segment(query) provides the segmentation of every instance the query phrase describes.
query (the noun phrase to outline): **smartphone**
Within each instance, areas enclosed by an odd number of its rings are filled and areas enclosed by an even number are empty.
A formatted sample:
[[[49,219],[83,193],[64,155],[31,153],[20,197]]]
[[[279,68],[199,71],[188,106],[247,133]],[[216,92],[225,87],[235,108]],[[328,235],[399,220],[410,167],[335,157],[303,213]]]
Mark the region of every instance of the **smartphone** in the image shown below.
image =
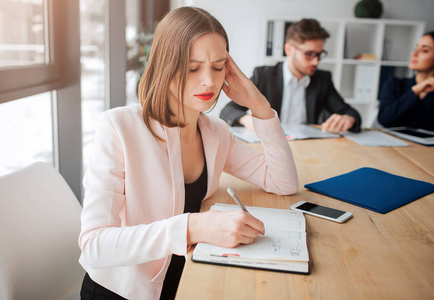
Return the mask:
[[[320,205],[304,201],[300,201],[290,207],[291,209],[301,211],[308,214],[326,219],[340,223],[347,221],[348,219],[352,217],[352,213]]]

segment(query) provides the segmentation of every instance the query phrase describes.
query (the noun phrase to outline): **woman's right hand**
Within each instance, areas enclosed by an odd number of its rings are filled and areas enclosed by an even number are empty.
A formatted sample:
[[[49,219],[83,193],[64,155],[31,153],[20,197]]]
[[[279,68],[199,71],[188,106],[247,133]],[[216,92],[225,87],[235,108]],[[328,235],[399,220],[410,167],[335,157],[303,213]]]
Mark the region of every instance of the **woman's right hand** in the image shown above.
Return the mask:
[[[250,214],[243,211],[209,211],[202,213],[193,213],[189,215],[188,225],[187,242],[188,246],[199,242],[203,242],[227,248],[232,248],[242,244],[252,244],[257,236],[265,233],[264,225],[261,221]]]
[[[412,87],[413,92],[421,99],[423,99],[427,94],[428,93],[434,91],[434,77],[430,77],[417,84]]]
[[[250,109],[254,117],[261,119],[270,119],[274,117],[274,113],[271,108],[270,104],[264,96],[260,92],[250,79],[246,77],[233,60],[231,56],[227,52],[227,57],[225,65],[225,82],[223,84],[222,88],[225,94],[232,100],[238,104],[246,107]]]

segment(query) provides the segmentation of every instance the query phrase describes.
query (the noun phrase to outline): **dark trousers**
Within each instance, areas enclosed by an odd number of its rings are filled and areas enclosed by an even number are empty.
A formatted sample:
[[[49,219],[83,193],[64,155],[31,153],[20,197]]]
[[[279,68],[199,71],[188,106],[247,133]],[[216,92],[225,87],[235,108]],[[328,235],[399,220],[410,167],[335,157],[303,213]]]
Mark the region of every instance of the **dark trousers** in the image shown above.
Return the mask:
[[[83,282],[80,294],[81,298],[81,300],[126,300],[126,299],[111,291],[100,285],[92,280],[88,274],[86,272]]]
[[[182,256],[173,255],[172,260],[165,278],[162,290],[160,297],[160,300],[171,300],[175,298],[176,293],[179,282],[185,262],[185,258]],[[126,299],[111,291],[100,285],[92,280],[86,272],[83,282],[81,292],[80,291],[81,300],[126,300]]]

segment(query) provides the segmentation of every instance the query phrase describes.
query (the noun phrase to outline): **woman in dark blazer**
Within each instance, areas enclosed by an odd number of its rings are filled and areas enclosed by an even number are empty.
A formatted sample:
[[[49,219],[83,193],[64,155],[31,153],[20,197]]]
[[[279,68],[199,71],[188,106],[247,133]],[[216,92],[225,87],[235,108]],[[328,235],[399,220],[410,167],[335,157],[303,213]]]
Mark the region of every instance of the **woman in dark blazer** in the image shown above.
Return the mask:
[[[411,60],[409,66],[410,69],[415,71],[416,75],[411,78],[400,79],[393,77],[386,82],[382,91],[378,116],[379,123],[386,127],[404,126],[429,130],[434,130],[434,34],[434,30],[427,33],[420,39],[416,48],[412,53]]]

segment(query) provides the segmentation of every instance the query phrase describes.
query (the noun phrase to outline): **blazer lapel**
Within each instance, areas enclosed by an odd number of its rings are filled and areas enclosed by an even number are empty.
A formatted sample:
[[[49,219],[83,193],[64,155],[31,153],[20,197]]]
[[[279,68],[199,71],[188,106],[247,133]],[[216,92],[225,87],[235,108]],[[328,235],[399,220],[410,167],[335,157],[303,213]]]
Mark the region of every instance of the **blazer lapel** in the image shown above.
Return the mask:
[[[174,215],[181,213],[183,213],[185,205],[185,195],[184,178],[182,166],[181,150],[180,135],[180,127],[174,127],[171,128],[167,127],[162,127],[164,128],[166,143],[167,141],[167,150],[170,167],[170,170],[172,182],[173,204],[173,208],[172,213]]]
[[[204,114],[200,114],[198,122],[201,133],[207,167],[207,186],[208,184],[207,193],[205,199],[209,197],[209,193],[213,190],[210,188],[212,183],[213,173],[215,169],[216,160],[218,148],[220,141],[218,135],[216,135],[214,131],[209,127],[207,118]]]
[[[184,211],[185,203],[185,195],[184,178],[182,166],[180,134],[180,128],[176,127],[171,128],[162,126],[158,123],[154,123],[154,128],[156,129],[156,133],[164,139],[166,139],[168,159],[169,159],[171,177],[172,181],[173,207],[172,211],[173,215],[181,213]],[[215,170],[215,166],[218,148],[219,143],[220,143],[218,135],[211,129],[207,121],[207,117],[202,114],[200,114],[198,122],[202,137],[204,148],[205,157],[207,165],[207,179],[208,188],[205,198],[209,197],[212,191],[211,186],[213,177],[212,175]]]
[[[311,124],[315,124],[315,116],[316,100],[315,102],[316,96],[316,91],[314,82],[311,77],[311,81],[306,90],[306,107],[307,119],[307,123]]]

